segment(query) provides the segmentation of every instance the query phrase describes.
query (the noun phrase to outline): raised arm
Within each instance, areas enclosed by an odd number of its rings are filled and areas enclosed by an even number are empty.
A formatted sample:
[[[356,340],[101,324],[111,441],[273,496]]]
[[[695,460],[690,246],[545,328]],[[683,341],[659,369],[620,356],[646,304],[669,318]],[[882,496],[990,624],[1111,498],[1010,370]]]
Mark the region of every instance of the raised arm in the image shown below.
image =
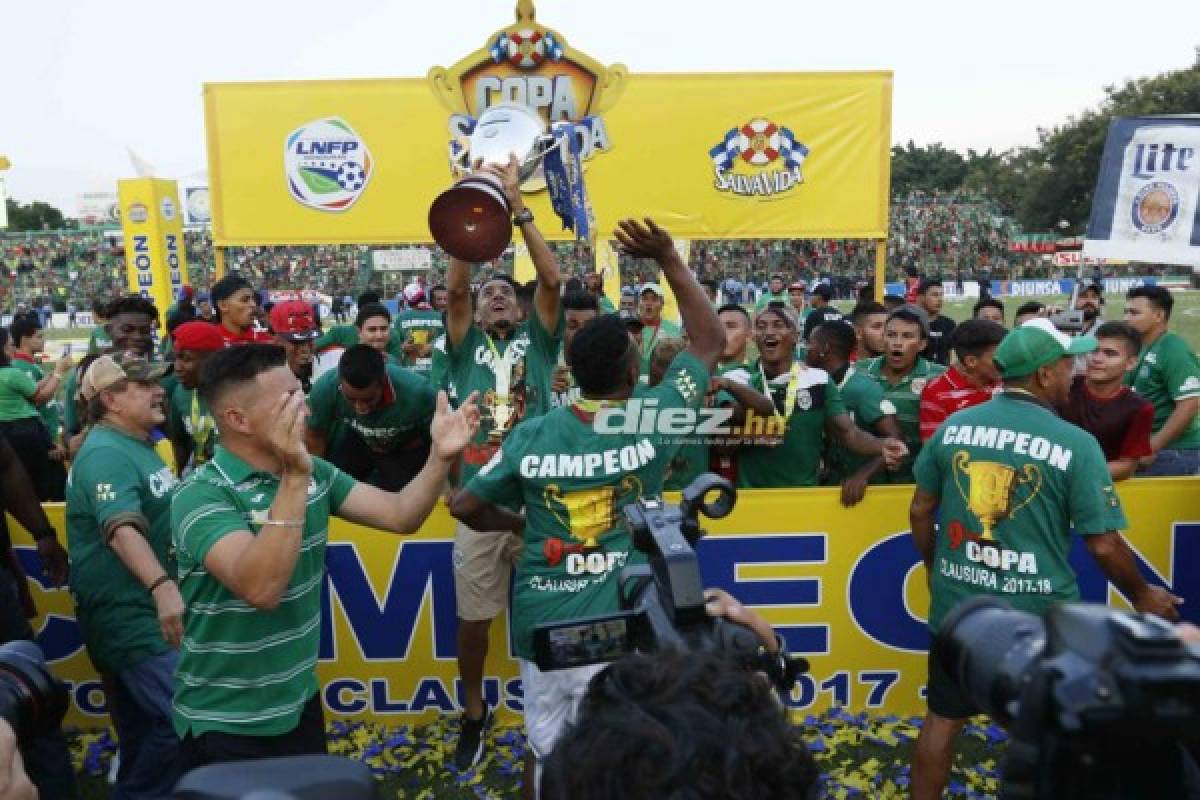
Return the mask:
[[[631,218],[620,222],[614,234],[622,250],[631,256],[654,259],[662,270],[664,278],[674,293],[689,340],[687,350],[707,366],[710,371],[714,368],[724,347],[724,330],[702,287],[680,257],[668,232],[661,228],[651,218],[646,218],[643,224]]]
[[[445,332],[448,347],[456,348],[463,342],[473,322],[473,304],[470,285],[471,265],[467,262],[451,257],[449,263],[447,274],[447,302]]]

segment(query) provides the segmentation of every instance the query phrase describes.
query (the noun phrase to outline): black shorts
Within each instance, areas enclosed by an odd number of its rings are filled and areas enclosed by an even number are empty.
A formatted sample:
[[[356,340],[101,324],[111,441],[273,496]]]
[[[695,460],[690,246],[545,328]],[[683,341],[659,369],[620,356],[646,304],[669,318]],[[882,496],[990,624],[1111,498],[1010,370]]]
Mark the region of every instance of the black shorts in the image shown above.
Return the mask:
[[[928,679],[926,687],[926,699],[929,710],[941,717],[953,720],[965,719],[980,713],[942,663],[940,659],[935,658],[932,649],[928,657]]]

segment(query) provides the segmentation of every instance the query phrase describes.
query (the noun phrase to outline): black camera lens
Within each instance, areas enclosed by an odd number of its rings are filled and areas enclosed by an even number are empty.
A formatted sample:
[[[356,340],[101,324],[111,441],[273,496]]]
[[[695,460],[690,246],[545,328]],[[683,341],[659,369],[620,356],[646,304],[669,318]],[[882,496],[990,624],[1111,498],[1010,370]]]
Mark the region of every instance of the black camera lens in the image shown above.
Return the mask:
[[[20,742],[25,742],[33,735],[58,728],[65,714],[67,705],[66,687],[48,670],[42,651],[35,643],[23,640],[15,640],[0,646],[0,717],[7,721],[16,733]]]
[[[1046,634],[1043,621],[1036,615],[1014,610],[1001,601],[988,597],[976,597],[961,603],[946,616],[933,641],[934,655],[977,707],[1003,724],[1008,724],[1016,714],[1021,681],[1045,649]]]

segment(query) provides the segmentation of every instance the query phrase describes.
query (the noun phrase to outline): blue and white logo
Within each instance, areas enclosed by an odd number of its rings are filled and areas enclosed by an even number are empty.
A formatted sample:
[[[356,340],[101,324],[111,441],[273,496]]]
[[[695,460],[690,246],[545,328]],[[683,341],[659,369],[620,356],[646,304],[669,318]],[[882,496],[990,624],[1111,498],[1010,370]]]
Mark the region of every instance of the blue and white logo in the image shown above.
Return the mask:
[[[285,171],[289,190],[295,200],[303,205],[323,211],[338,212],[348,210],[366,189],[373,169],[373,162],[365,143],[346,122],[338,118],[327,118],[303,125],[287,137],[285,151]]]

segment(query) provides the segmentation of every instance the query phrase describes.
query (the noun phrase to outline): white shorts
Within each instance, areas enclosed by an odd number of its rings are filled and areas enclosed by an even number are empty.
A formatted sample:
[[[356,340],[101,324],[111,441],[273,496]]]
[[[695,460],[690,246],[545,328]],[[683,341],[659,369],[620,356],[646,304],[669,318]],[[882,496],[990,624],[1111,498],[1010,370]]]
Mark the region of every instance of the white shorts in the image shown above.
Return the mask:
[[[524,721],[528,743],[538,761],[544,760],[551,752],[564,729],[575,720],[581,702],[593,676],[605,668],[608,664],[599,664],[553,671],[541,671],[534,662],[518,658],[523,691]]]

